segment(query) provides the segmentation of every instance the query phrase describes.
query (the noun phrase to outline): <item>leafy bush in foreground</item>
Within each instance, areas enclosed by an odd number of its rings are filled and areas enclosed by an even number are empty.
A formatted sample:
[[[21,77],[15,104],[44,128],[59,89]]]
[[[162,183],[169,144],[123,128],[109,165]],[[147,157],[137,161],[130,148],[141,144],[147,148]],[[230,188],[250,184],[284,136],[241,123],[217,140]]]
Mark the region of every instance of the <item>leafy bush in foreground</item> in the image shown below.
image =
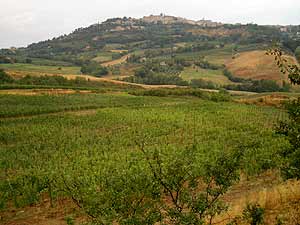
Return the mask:
[[[286,108],[288,111],[289,117],[289,121],[282,121],[278,124],[277,129],[277,133],[285,135],[290,144],[286,149],[283,149],[282,154],[285,159],[285,164],[282,171],[286,179],[295,178],[300,179],[300,122],[300,99],[299,99],[286,104]]]

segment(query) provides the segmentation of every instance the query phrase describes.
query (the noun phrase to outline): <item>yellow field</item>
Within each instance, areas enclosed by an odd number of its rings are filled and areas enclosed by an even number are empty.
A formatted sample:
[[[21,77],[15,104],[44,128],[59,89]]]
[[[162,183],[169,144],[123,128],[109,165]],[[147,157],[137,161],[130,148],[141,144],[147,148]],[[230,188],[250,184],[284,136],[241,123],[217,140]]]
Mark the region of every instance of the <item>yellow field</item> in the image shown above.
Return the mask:
[[[257,51],[252,51],[241,53],[236,55],[235,59],[228,61],[226,65],[229,70],[236,76],[245,78],[249,78],[257,80],[265,79],[270,80],[274,80],[280,82],[284,80],[286,81],[288,80],[287,76],[284,76],[280,71],[277,66],[273,56],[266,55],[266,51],[256,50]],[[288,61],[297,62],[292,56],[287,56]]]

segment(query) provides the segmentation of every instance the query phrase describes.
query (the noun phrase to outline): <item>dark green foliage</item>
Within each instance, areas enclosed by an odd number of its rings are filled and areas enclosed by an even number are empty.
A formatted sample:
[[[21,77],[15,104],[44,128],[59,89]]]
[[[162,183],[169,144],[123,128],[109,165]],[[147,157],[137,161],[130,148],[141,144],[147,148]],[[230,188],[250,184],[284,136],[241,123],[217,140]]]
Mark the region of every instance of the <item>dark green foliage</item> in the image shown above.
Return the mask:
[[[136,76],[133,76],[122,79],[127,82],[144,84],[153,85],[170,85],[187,86],[188,84],[188,82],[184,80],[180,77],[177,75],[166,74],[162,74],[158,73],[158,74],[153,73],[149,73],[144,78]]]
[[[298,46],[295,51],[295,55],[297,60],[300,61],[300,46]]]
[[[139,62],[141,57],[134,54],[132,54],[132,56],[131,54],[127,60],[127,62],[132,63],[138,63]]]
[[[283,41],[281,42],[283,47],[288,51],[291,53],[295,53],[297,48],[298,48],[299,45],[300,47],[300,41],[297,37],[297,39],[293,38],[283,38]]]
[[[207,92],[195,89],[181,88],[177,88],[179,89],[159,89],[145,90],[133,91],[129,92],[130,94],[138,96],[157,96],[161,97],[172,96],[191,96],[198,97],[203,99],[210,100],[217,102],[226,102],[231,100],[230,94],[225,91],[215,92]]]
[[[177,53],[194,52],[202,51],[206,50],[210,50],[216,48],[216,44],[214,44],[207,42],[202,42],[194,44],[193,44],[189,46],[185,47],[181,47],[177,48],[175,52]]]
[[[150,72],[150,71],[145,68],[141,68],[135,71],[135,76],[140,78],[144,78],[148,76]]]
[[[71,216],[67,216],[65,219],[65,220],[67,224],[68,225],[75,225],[74,218]]]
[[[135,83],[139,83],[153,85],[174,85],[187,86],[188,82],[183,80],[179,75],[182,70],[183,70],[184,66],[181,64],[185,64],[185,60],[173,59],[171,60],[167,60],[163,62],[157,61],[158,60],[148,61],[142,65],[144,66],[140,68],[135,71],[135,76],[128,77],[123,80],[125,81]]]
[[[285,159],[285,164],[282,169],[284,177],[288,179],[293,178],[300,179],[300,99],[299,99],[289,103],[285,105],[289,115],[289,121],[282,121],[278,124],[277,129],[277,133],[285,135],[290,144],[290,146],[282,151],[282,154]]]
[[[43,76],[39,77],[31,76],[28,75],[24,77],[15,82],[19,84],[30,85],[47,85],[62,86],[66,85],[67,86],[71,86],[70,84],[75,82],[71,80],[69,80],[61,76]],[[86,80],[82,79],[78,79],[78,81],[81,80],[84,82]]]
[[[31,76],[28,75],[18,80],[14,80],[14,84],[18,85],[27,85],[23,88],[27,88],[25,87],[35,85],[49,87],[53,86],[54,87],[61,87],[78,88],[82,88],[86,87],[87,89],[92,88],[96,89],[97,88],[101,88],[103,87],[110,88],[127,89],[125,88],[131,89],[135,89],[135,87],[133,86],[129,86],[110,83],[106,82],[92,81],[84,78],[78,77],[75,79],[68,79],[64,77],[60,76],[39,76],[41,77]],[[20,86],[21,90],[22,88],[21,86]]]
[[[33,62],[32,59],[28,58],[26,58],[25,61],[25,63],[31,64]]]
[[[288,85],[283,86],[285,87],[281,87],[275,82],[277,81],[269,80],[252,80],[247,83],[242,84],[238,85],[227,85],[223,87],[229,90],[245,91],[261,93],[264,92],[275,92],[288,91],[290,86]]]
[[[234,82],[241,83],[249,82],[249,79],[246,79],[234,76],[229,70],[225,69],[223,71],[223,75],[227,77],[230,81]]]
[[[88,62],[82,65],[81,70],[82,73],[85,74],[89,74],[97,76],[103,76],[108,74],[108,72],[109,72],[107,68],[100,65],[99,63],[95,62],[91,61],[93,62]]]
[[[203,79],[193,79],[192,81],[191,79],[190,85],[191,87],[196,88],[211,89],[217,89],[217,85],[215,84],[211,81],[207,81]]]
[[[0,84],[13,83],[14,81],[14,79],[10,76],[2,69],[0,69]]]
[[[264,213],[265,211],[260,205],[256,204],[248,204],[244,210],[243,213],[243,219],[247,221],[251,225],[258,225],[263,224],[264,220]]]
[[[284,177],[288,179],[293,178],[300,179],[300,98],[285,105],[289,115],[289,120],[280,122],[277,127],[277,133],[284,135],[291,145],[287,148],[283,149],[282,154],[285,160],[282,170]],[[283,58],[283,53],[280,48],[270,49],[267,54],[275,56],[275,59],[279,68],[280,68],[282,73],[286,74],[287,73],[292,84],[300,85],[300,69],[298,65],[294,64],[288,64],[286,59]]]
[[[15,80],[10,77],[4,79],[7,81],[2,83],[0,78],[0,90],[17,89],[60,89],[83,90],[88,90],[94,92],[98,92],[103,93],[107,91],[114,91],[112,90],[123,91],[134,90],[139,89],[139,87],[132,85],[111,83],[109,82],[94,81],[78,77],[75,79],[68,79],[64,77],[60,76],[40,76],[40,77],[28,75],[18,80]]]
[[[255,80],[254,82],[253,80],[251,87],[250,86],[250,91],[257,92],[274,92],[279,91],[281,90],[280,86],[275,82],[277,81],[269,80]]]
[[[218,70],[223,68],[223,66],[216,65],[212,64],[205,60],[199,60],[201,61],[197,61],[193,63],[203,69],[205,69]]]

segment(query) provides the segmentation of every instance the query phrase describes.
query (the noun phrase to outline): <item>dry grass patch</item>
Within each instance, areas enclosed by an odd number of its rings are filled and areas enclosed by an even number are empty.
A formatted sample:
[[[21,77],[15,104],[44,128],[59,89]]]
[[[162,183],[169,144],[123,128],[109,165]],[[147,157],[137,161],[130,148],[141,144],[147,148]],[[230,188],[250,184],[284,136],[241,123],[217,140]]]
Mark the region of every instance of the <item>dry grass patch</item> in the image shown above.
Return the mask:
[[[265,209],[265,214],[264,221],[266,225],[271,225],[276,224],[277,218],[281,218],[285,222],[284,224],[292,225],[296,224],[295,221],[299,222],[300,216],[300,181],[292,180],[284,182],[280,179],[278,172],[268,171],[268,172],[258,177],[249,180],[245,177],[241,179],[240,183],[232,187],[232,189],[225,195],[223,200],[229,204],[229,211],[215,219],[214,224],[226,224],[237,216],[241,216],[248,203],[257,203]]]
[[[272,94],[260,96],[254,95],[256,96],[251,97],[251,96],[249,97],[237,99],[234,101],[241,103],[249,104],[253,104],[261,106],[271,106],[280,107],[286,102],[290,100],[296,99],[296,97],[288,96],[283,94],[279,94],[275,93],[277,94]]]
[[[236,76],[244,78],[249,78],[257,80],[267,79],[268,80],[274,80],[280,83],[284,80],[288,81],[287,75],[283,75],[278,68],[275,61],[273,56],[268,56],[265,51],[259,50],[247,52],[237,54],[235,59],[233,59],[227,62],[227,68]],[[296,60],[290,56],[286,56],[289,62],[296,63]]]

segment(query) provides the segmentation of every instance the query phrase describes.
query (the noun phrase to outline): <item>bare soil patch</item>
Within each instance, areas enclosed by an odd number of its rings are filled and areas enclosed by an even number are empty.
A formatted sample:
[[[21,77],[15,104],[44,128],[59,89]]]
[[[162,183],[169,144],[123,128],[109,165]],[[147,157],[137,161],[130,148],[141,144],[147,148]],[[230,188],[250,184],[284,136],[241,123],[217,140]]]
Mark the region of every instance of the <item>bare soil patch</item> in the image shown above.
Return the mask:
[[[10,209],[0,213],[0,224],[7,225],[33,225],[31,224],[38,225],[66,225],[66,217],[71,217],[75,219],[75,223],[79,224],[87,220],[81,213],[79,209],[71,200],[67,199],[60,199],[55,202],[53,207],[51,206],[50,199],[46,196],[44,196],[40,203],[30,206],[22,208],[10,208]]]

